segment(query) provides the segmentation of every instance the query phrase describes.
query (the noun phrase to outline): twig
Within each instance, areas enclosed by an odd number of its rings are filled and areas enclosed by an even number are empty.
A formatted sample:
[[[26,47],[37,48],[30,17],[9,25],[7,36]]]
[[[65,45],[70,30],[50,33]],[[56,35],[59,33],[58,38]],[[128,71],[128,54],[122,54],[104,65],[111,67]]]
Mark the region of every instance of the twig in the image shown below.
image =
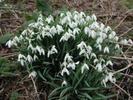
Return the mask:
[[[113,74],[116,74],[129,68],[132,66],[133,66],[133,64],[129,64],[128,66],[119,70],[114,72]]]
[[[133,96],[132,98],[129,93],[128,93],[122,88],[118,85],[116,83],[112,82],[112,83],[122,91],[128,96],[129,96],[129,98],[133,100]]]
[[[128,60],[133,61],[133,58],[126,58],[122,57],[110,56],[111,58],[124,60]]]
[[[130,31],[133,30],[133,27],[130,28],[124,33],[119,36],[120,37],[124,36],[126,34]]]

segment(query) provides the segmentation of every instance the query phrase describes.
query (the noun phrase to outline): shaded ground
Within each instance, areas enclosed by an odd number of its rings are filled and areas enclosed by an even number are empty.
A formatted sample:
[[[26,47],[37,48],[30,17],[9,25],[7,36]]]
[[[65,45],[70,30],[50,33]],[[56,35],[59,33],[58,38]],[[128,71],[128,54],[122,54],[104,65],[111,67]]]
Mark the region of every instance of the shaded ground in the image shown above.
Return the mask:
[[[59,10],[64,8],[64,6],[68,8],[69,9],[75,9],[79,11],[85,11],[91,13],[95,13],[97,16],[99,21],[102,21],[104,24],[109,25],[114,28],[114,29],[118,34],[120,36],[124,35],[125,37],[129,37],[133,40],[133,10],[131,4],[130,6],[131,10],[126,6],[129,5],[127,2],[125,4],[125,0],[122,3],[122,0],[49,0],[50,8],[56,9],[56,11],[54,11],[54,13]],[[9,74],[9,73],[5,76],[1,75],[0,78],[0,100],[9,100],[9,98],[12,100],[37,100],[32,79],[28,79],[27,72],[22,72],[21,74],[18,68],[18,71],[13,71],[16,69],[12,70],[14,74]],[[36,5],[34,1],[32,0],[11,0],[13,1],[7,0],[9,5],[8,6],[4,8],[0,8],[0,35],[2,36],[7,33],[9,33],[13,34],[20,31],[23,23],[25,23],[25,15],[29,14],[36,9]],[[133,67],[131,67],[129,68],[123,72],[123,78],[122,80],[117,82],[118,86],[113,86],[115,87],[111,90],[115,92],[117,91],[117,97],[116,97],[111,100],[131,100],[128,95],[133,96]],[[2,44],[0,44],[0,55],[1,57],[12,58],[12,54],[11,50],[9,50]],[[128,59],[124,60],[119,60],[114,67],[114,69],[121,69],[123,66],[123,62],[126,62],[125,63],[129,61]],[[43,100],[45,100],[47,95],[45,91],[47,87],[43,87],[43,89],[38,89],[38,91],[42,99]],[[128,58],[132,58],[133,56],[132,48],[127,50],[127,47],[125,47],[126,52],[125,53],[126,57]],[[37,86],[42,86],[42,85],[38,83]],[[9,4],[13,7],[10,8]],[[124,90],[121,89],[123,88]]]

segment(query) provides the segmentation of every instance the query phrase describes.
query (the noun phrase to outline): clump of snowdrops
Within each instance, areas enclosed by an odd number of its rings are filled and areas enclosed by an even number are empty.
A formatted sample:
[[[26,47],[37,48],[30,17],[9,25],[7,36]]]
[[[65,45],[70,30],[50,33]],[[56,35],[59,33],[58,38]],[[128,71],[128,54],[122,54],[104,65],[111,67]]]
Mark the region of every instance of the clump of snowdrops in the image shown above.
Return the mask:
[[[10,48],[12,46],[19,48],[18,63],[19,61],[22,66],[27,67],[27,70],[31,71],[30,76],[36,77],[36,75],[41,77],[47,84],[51,85],[51,91],[49,91],[49,99],[57,99],[57,100],[61,99],[65,100],[70,99],[75,100],[79,99],[88,100],[88,99],[92,100],[96,100],[98,97],[102,100],[106,99],[111,96],[103,96],[103,90],[107,87],[108,83],[115,83],[116,80],[114,76],[113,72],[110,71],[109,66],[113,66],[113,62],[111,56],[117,55],[121,55],[122,50],[119,44],[122,43],[128,44],[128,40],[123,40],[121,41],[114,31],[108,26],[105,26],[103,23],[97,22],[97,18],[94,14],[90,16],[87,15],[83,12],[79,12],[75,11],[71,12],[67,11],[68,12],[62,12],[56,16],[49,15],[48,17],[44,17],[41,13],[38,18],[35,22],[29,24],[25,30],[19,35],[21,36],[16,36],[12,39],[8,41],[6,45]]]

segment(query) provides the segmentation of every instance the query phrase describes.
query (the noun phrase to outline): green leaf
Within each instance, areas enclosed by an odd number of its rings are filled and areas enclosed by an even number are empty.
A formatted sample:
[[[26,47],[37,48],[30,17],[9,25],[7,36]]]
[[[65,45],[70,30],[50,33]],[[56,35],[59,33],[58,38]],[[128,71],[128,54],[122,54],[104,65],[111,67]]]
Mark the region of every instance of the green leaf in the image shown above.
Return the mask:
[[[90,100],[93,100],[91,96],[89,94],[85,93],[81,93],[81,95]]]
[[[11,33],[7,33],[2,36],[0,36],[0,44],[5,44],[13,35]]]
[[[37,9],[40,11],[49,13],[50,12],[51,12],[50,6],[48,5],[47,0],[36,0]]]
[[[70,90],[74,88],[72,87],[68,87],[66,88],[61,92],[60,97],[62,97],[69,91],[70,94]]]
[[[56,88],[50,93],[48,97],[49,99],[58,94],[59,94],[64,87],[60,87]]]

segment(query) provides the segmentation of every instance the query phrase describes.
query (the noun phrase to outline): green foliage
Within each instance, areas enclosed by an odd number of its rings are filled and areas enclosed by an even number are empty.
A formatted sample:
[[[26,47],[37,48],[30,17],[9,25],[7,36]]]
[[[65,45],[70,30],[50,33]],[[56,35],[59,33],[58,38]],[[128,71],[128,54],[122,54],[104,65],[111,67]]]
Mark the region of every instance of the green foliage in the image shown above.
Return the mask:
[[[14,76],[16,74],[14,72],[16,71],[17,67],[15,62],[13,62],[1,57],[0,60],[0,75],[3,76]]]
[[[10,100],[18,100],[18,98],[20,95],[18,92],[14,91],[11,93]]]
[[[36,0],[36,3],[38,11],[42,11],[45,15],[45,13],[50,14],[51,10],[51,8],[48,2],[48,0]]]
[[[0,46],[2,44],[6,44],[6,42],[10,39],[12,38],[10,37],[14,36],[10,33],[6,33],[6,34],[0,36]]]
[[[122,0],[121,3],[130,9],[133,9],[133,1],[131,0]]]

